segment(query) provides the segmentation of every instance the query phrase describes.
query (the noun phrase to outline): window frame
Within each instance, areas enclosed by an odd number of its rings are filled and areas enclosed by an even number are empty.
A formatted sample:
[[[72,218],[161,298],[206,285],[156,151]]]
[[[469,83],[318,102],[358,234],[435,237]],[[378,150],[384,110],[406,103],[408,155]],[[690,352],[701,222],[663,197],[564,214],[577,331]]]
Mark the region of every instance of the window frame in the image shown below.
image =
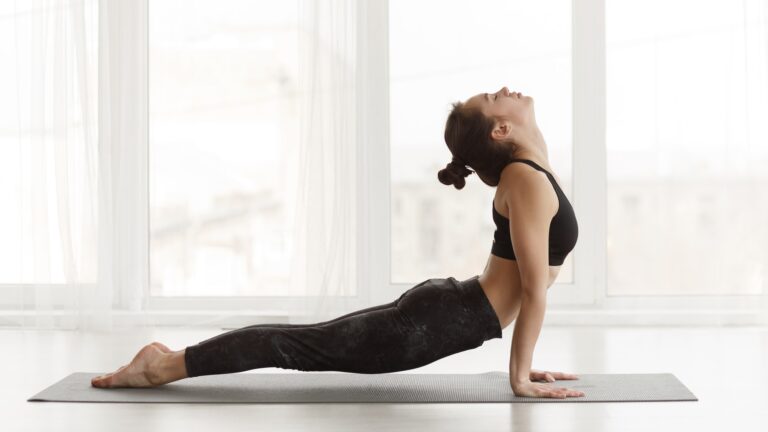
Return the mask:
[[[550,308],[547,315],[548,323],[558,325],[751,325],[768,323],[768,308],[762,307],[765,295],[730,295],[608,296],[606,283],[607,247],[606,90],[605,0],[572,0],[573,205],[580,221],[579,242],[571,257],[573,261],[573,283],[556,283],[549,292]],[[358,94],[361,111],[358,140],[362,144],[357,161],[360,177],[357,242],[362,255],[359,268],[357,296],[334,299],[331,308],[332,313],[341,314],[365,304],[388,303],[413,285],[391,283],[391,221],[389,121],[389,85],[389,67],[388,56],[389,2],[361,1],[357,17],[362,36],[358,43]],[[168,297],[150,296],[148,274],[138,276],[143,281],[142,315],[154,317],[155,324],[182,324],[191,317],[217,317],[219,326],[236,326],[261,321],[271,322],[301,320],[296,311],[317,300],[312,296]],[[139,81],[146,83],[148,76],[148,0],[135,1],[137,25],[145,32],[145,37],[132,40],[143,64],[130,65],[132,72],[139,71]],[[17,299],[25,297],[24,308],[34,306],[35,301],[23,292],[30,287],[49,287],[56,292],[57,284],[0,284],[0,304],[18,305]],[[134,136],[143,137],[145,172],[148,165],[148,135],[149,119],[136,122],[144,130],[134,131]],[[148,87],[145,97],[119,101],[124,110],[126,104],[136,104],[134,112],[148,113]],[[116,307],[128,309],[130,295],[115,293]],[[149,228],[149,181],[147,177],[144,207]],[[31,312],[4,311],[3,316],[27,315]],[[66,293],[62,294],[53,304],[66,304]],[[140,243],[149,259],[149,240]],[[118,101],[112,100],[113,107],[101,107],[100,111],[117,108]],[[106,15],[99,12],[100,25]],[[370,200],[365,197],[381,197]]]

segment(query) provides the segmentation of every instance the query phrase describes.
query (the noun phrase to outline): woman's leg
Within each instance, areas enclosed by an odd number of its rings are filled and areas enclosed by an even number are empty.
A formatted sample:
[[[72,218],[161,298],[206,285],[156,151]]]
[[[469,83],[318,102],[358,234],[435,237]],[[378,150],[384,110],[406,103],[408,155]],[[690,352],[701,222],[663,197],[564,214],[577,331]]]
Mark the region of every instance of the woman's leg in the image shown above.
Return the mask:
[[[231,331],[186,348],[185,363],[188,377],[204,375],[234,373],[258,368],[273,367],[306,371],[337,371],[367,373],[387,372],[411,367],[406,354],[414,343],[418,343],[418,337],[407,318],[393,305],[346,315],[328,322],[311,325],[284,325],[280,326],[258,325]]]
[[[186,373],[190,377],[215,374],[234,373],[257,368],[274,367],[307,371],[335,371],[361,373],[384,373],[411,369],[425,365],[445,356],[481,345],[487,337],[484,328],[483,316],[467,307],[459,290],[446,279],[430,279],[410,289],[394,302],[361,310],[321,323],[306,325],[255,325],[227,332],[187,348],[185,354]]]
[[[229,332],[174,352],[154,344],[146,345],[130,364],[113,373],[91,380],[95,387],[136,387],[155,386],[193,376],[228,373],[269,366],[302,370],[330,370],[363,373],[386,373],[416,368],[452,354],[481,346],[485,340],[501,337],[500,323],[475,277],[460,283],[453,279],[429,279],[408,290],[394,302],[357,311],[329,321],[307,325],[255,325]]]

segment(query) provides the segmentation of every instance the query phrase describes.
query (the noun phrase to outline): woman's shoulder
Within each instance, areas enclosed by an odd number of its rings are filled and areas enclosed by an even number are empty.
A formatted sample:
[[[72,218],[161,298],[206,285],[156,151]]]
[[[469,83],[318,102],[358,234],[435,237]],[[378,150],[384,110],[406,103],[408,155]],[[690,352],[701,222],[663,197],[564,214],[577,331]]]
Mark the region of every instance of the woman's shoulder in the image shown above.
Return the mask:
[[[525,163],[509,163],[502,171],[496,193],[508,205],[520,200],[531,202],[547,200],[549,197],[553,198],[552,204],[557,207],[557,197],[546,174]]]
[[[532,187],[538,189],[538,185],[549,185],[549,180],[545,173],[526,163],[514,163],[522,161],[520,159],[511,161],[502,169],[497,189],[501,191],[507,191],[516,186],[521,186],[525,189]]]

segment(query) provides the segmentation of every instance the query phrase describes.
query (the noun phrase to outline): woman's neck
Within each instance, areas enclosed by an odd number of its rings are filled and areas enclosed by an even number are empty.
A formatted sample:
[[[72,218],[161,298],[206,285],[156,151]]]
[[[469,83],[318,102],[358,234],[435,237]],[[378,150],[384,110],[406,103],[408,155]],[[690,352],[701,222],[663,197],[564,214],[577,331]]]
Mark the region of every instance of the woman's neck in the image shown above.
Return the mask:
[[[538,127],[534,127],[527,130],[525,134],[517,139],[519,147],[516,157],[525,159],[526,158],[530,158],[547,163],[548,165],[548,151],[545,140]]]

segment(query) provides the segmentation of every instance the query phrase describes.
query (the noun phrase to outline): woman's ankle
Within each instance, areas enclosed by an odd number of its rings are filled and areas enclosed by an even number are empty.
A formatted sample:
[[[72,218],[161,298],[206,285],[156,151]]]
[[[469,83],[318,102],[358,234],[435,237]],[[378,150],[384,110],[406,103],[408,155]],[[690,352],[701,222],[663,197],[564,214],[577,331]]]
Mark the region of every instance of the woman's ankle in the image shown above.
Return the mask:
[[[160,376],[163,383],[167,383],[183,379],[188,377],[185,362],[185,349],[165,354],[159,363],[157,373]]]

